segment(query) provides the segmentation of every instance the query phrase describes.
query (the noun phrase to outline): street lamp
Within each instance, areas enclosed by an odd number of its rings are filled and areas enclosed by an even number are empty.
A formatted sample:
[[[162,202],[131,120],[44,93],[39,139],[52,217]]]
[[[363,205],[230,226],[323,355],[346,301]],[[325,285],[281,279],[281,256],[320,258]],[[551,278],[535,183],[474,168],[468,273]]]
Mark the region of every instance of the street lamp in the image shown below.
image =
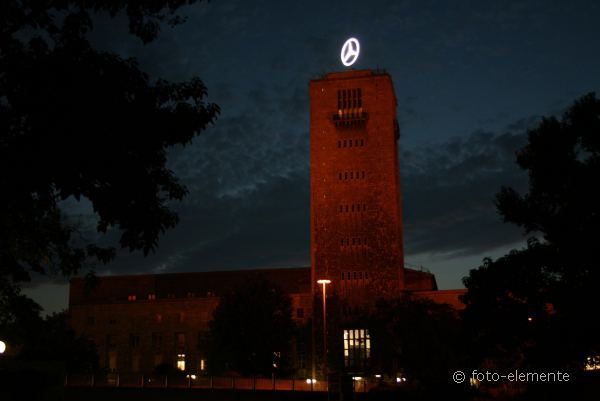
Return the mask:
[[[327,361],[326,338],[326,284],[328,284],[332,282],[329,280],[318,280],[317,282],[323,285],[323,308],[324,330],[324,371],[323,369],[325,380],[328,380],[327,375]]]

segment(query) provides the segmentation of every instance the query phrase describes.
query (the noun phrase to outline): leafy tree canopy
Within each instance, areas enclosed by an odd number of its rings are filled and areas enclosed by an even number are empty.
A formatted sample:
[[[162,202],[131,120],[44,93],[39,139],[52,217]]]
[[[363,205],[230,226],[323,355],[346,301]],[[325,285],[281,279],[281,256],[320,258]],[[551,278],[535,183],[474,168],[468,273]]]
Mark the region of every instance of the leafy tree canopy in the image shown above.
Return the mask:
[[[91,243],[79,248],[71,243],[79,227],[67,223],[59,202],[70,197],[88,199],[99,217],[96,231],[104,233],[112,227],[122,230],[120,245],[131,250],[154,251],[160,233],[176,225],[180,217],[166,206],[167,200],[180,200],[189,192],[165,165],[169,149],[177,145],[185,145],[217,118],[219,107],[202,101],[207,93],[205,85],[196,77],[186,82],[171,83],[161,79],[152,83],[134,60],[93,49],[85,35],[93,29],[93,14],[105,12],[112,17],[123,11],[128,16],[130,33],[146,44],[156,39],[162,23],[174,26],[184,21],[173,14],[178,9],[197,0],[95,1],[84,2],[71,0],[15,1],[0,1],[0,170],[0,185],[4,194],[0,200],[0,276],[7,278],[3,285],[30,280],[29,273],[75,275],[83,268],[112,261],[116,249]]]
[[[498,360],[508,369],[517,366],[548,366],[581,368],[589,356],[600,354],[600,343],[594,331],[589,329],[589,323],[597,319],[600,302],[596,294],[600,279],[600,271],[597,267],[595,251],[597,226],[600,222],[600,193],[597,189],[600,176],[600,101],[591,93],[578,100],[559,120],[554,117],[544,118],[538,128],[528,131],[529,143],[517,153],[517,164],[529,173],[529,193],[521,195],[511,188],[502,187],[495,201],[503,220],[525,228],[524,235],[540,233],[543,239],[530,238],[526,249],[516,250],[496,261],[486,258],[482,266],[471,271],[462,281],[469,290],[464,299],[467,306],[463,316],[481,352],[480,357],[500,355]]]
[[[271,373],[277,376],[285,376],[289,374],[290,363],[289,356],[292,338],[295,328],[292,318],[292,300],[279,286],[262,278],[247,278],[243,286],[224,294],[213,314],[213,320],[209,323],[210,333],[205,349],[208,361],[208,368],[211,373],[217,375],[227,372],[235,372],[244,376],[258,376],[271,377]]]
[[[454,309],[449,304],[439,304],[427,299],[423,300],[415,300],[408,297],[392,301],[380,300],[377,304],[371,327],[372,363],[381,365],[383,373],[391,374],[394,358],[397,362],[397,370],[408,380],[407,384],[419,391],[432,392],[452,392],[465,390],[451,381],[454,372],[465,368],[466,364],[461,324]]]

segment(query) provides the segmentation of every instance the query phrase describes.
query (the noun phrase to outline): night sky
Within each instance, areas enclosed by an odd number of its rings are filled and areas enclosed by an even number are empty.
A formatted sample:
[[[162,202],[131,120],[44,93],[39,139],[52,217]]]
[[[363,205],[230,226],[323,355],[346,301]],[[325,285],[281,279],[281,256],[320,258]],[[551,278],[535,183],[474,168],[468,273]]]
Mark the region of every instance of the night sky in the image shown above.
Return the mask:
[[[182,9],[178,14],[189,18],[185,24],[172,29],[165,25],[157,40],[146,46],[129,34],[126,16],[96,15],[90,39],[95,48],[138,59],[140,66],[154,80],[160,77],[176,83],[198,75],[208,87],[208,102],[218,103],[222,111],[217,122],[189,145],[171,150],[168,165],[191,191],[184,201],[168,204],[182,217],[179,225],[162,236],[154,256],[119,249],[120,232],[116,227],[105,234],[96,234],[96,220],[89,202],[68,199],[60,205],[73,221],[81,219],[83,237],[100,244],[118,247],[117,260],[98,269],[100,275],[122,275],[310,266],[309,80],[324,72],[346,70],[340,60],[341,47],[348,37],[357,37],[362,50],[354,69],[386,68],[395,83],[400,129],[400,165],[406,263],[424,266],[436,275],[439,289],[463,288],[461,279],[487,256],[496,258],[525,245],[522,229],[502,222],[492,202],[501,185],[511,186],[523,193],[527,188],[527,174],[516,167],[514,153],[526,143],[526,129],[538,126],[542,116],[559,116],[579,98],[592,91],[600,92],[600,5],[591,1],[363,1],[327,2],[237,1],[213,0]],[[65,278],[37,278],[23,289],[50,313],[68,306],[68,285]]]

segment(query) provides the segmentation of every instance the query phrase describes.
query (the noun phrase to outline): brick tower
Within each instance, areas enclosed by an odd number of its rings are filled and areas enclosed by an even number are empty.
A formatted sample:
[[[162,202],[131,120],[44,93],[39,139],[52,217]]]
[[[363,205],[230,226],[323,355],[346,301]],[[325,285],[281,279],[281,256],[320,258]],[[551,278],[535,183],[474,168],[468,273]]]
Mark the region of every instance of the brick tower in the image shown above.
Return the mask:
[[[397,102],[391,77],[385,70],[351,70],[346,72],[331,73],[309,82],[310,94],[311,213],[311,244],[313,293],[322,292],[317,280],[328,279],[327,292],[337,293],[350,308],[350,313],[358,313],[372,306],[380,298],[398,298],[404,287],[404,264],[400,183],[398,159],[399,130],[396,111]]]

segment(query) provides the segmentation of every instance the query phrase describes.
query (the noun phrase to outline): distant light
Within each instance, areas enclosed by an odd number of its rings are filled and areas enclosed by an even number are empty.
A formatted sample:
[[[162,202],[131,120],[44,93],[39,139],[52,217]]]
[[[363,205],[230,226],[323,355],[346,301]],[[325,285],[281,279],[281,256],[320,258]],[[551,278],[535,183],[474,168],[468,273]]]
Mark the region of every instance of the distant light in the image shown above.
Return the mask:
[[[376,378],[380,378],[382,376],[380,375],[375,375]]]
[[[307,379],[306,381],[308,385],[309,384],[311,383],[311,379]]]
[[[528,321],[532,321],[532,320],[531,316],[529,319],[528,317]]]
[[[312,379],[312,383],[316,383],[318,381],[316,379]]]
[[[353,377],[354,380],[361,380],[361,377]]]
[[[401,378],[397,378],[397,382],[401,382]]]
[[[194,380],[196,379],[196,375],[191,375],[191,379],[195,379]]]
[[[318,280],[317,283],[322,284],[324,283],[327,284],[331,283],[331,280]]]
[[[6,344],[2,341],[0,341],[0,354],[4,353],[4,352],[6,348]]]

